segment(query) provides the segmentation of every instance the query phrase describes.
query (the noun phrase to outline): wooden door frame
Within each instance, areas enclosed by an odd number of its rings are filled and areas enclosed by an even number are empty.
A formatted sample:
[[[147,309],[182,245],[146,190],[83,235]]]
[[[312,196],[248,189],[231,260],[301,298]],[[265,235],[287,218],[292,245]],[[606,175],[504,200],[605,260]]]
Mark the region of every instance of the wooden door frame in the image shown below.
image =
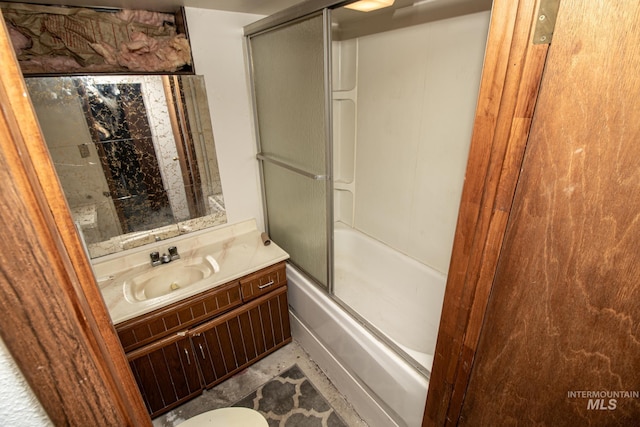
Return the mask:
[[[457,224],[434,360],[422,426],[456,425],[459,419],[488,302],[519,175],[549,45],[531,43],[540,0],[494,0],[482,78],[464,186]]]
[[[10,353],[54,425],[110,425],[151,426],[150,421],[92,272],[91,266],[78,237],[64,196],[44,141],[7,33],[3,18],[0,13],[0,100],[0,163],[4,181],[0,201],[4,214],[4,223],[0,232],[3,244],[2,262],[0,266],[0,306],[3,310],[3,320],[0,324],[0,334]]]
[[[81,246],[54,169],[52,165],[3,23],[0,27],[0,104],[0,146],[14,191],[3,190],[0,202],[7,207],[21,201],[18,223],[2,230],[6,244],[14,244],[25,253],[37,254],[37,258],[2,259],[1,298],[17,301],[0,326],[0,334],[53,423],[78,425],[94,419],[114,424],[143,426],[151,424],[91,270],[91,265]],[[495,0],[493,9],[467,172],[462,198],[423,426],[453,424],[458,420],[492,283],[525,147],[548,46],[531,44],[531,29],[537,9],[537,0]],[[74,346],[73,365],[84,362],[86,377],[76,378],[66,357],[69,344]],[[55,321],[36,314],[52,310],[61,317]],[[54,336],[72,338],[72,342],[50,338]]]

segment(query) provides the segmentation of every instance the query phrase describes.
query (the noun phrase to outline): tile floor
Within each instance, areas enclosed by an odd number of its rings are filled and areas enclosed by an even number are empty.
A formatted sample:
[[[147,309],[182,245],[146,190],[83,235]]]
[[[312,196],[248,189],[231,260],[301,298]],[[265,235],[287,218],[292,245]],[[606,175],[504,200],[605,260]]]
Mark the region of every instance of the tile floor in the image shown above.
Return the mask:
[[[202,395],[153,420],[154,427],[174,427],[184,420],[209,410],[230,406],[235,403],[295,364],[300,368],[312,384],[324,397],[349,427],[367,427],[366,423],[362,420],[344,397],[340,393],[298,343],[294,339],[292,343],[280,349],[212,389],[204,391]]]

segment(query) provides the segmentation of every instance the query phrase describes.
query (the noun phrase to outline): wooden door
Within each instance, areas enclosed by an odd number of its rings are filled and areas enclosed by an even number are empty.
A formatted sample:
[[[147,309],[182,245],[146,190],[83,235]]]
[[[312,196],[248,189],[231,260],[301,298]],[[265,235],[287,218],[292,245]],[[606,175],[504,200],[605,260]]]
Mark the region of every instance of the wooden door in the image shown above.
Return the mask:
[[[284,286],[258,299],[252,301],[224,315],[191,330],[192,342],[199,362],[206,387],[212,387],[247,366],[291,341],[288,307],[286,295],[287,287]]]
[[[562,0],[510,219],[459,423],[466,426],[525,425],[572,426],[581,425],[636,426],[640,415],[640,223],[640,11],[638,2],[615,2]]]
[[[145,404],[150,415],[154,417],[200,394],[202,390],[200,375],[189,337],[185,336],[175,335],[127,354],[131,369],[138,385]]]

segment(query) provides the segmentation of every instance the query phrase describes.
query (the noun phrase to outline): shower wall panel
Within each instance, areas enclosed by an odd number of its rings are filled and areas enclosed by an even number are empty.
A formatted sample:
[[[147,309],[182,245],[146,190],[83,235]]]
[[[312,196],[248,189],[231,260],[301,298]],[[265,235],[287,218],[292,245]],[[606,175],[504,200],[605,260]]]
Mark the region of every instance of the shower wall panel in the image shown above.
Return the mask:
[[[332,86],[333,108],[333,158],[334,190],[334,219],[348,225],[353,226],[354,179],[355,169],[356,141],[357,87],[357,53],[358,39],[352,39],[344,41],[332,41]]]
[[[358,38],[357,88],[357,133],[355,171],[355,227],[377,239],[443,273],[447,273],[472,129],[489,21],[489,12],[483,12]]]

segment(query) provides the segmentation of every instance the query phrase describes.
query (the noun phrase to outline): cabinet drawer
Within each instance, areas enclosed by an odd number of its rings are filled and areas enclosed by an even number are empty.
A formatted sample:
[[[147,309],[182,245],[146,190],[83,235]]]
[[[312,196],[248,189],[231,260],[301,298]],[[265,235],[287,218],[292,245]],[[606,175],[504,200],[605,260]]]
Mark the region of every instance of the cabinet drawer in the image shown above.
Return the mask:
[[[236,281],[215,288],[200,295],[181,301],[158,310],[116,325],[117,332],[124,350],[128,352],[173,333],[232,309],[242,304],[239,285]]]
[[[256,298],[281,286],[286,285],[286,274],[285,263],[282,262],[240,279],[240,283],[243,301],[245,302]]]

